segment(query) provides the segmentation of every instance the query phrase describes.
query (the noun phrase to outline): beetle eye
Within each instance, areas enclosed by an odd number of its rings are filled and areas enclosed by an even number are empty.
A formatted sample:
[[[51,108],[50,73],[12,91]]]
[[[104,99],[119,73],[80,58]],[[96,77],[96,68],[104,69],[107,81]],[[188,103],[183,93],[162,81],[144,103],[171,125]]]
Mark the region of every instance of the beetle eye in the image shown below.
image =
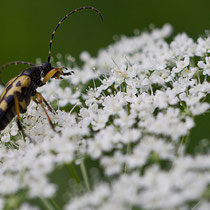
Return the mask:
[[[45,71],[46,69],[49,70],[51,69],[51,64],[49,63],[44,63],[43,62],[42,67]]]
[[[44,72],[45,71],[41,70],[41,75],[40,73],[41,77],[44,77]]]

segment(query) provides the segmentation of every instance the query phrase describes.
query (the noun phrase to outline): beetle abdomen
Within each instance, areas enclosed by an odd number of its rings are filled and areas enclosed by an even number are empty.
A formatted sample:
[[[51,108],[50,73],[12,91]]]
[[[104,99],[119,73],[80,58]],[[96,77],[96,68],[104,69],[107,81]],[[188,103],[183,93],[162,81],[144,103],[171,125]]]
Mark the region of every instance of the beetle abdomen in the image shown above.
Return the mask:
[[[0,131],[4,129],[10,122],[14,117],[16,115],[15,111],[15,107],[14,106],[12,107],[11,108],[6,110],[7,111],[2,111],[4,110],[0,109]]]
[[[14,95],[16,95],[18,99],[19,109],[20,107],[20,113],[25,113],[30,102],[32,93],[32,87],[31,78],[25,75],[21,75],[11,80],[10,81],[6,86],[0,98],[0,130],[3,130],[15,116],[16,114],[15,106]]]

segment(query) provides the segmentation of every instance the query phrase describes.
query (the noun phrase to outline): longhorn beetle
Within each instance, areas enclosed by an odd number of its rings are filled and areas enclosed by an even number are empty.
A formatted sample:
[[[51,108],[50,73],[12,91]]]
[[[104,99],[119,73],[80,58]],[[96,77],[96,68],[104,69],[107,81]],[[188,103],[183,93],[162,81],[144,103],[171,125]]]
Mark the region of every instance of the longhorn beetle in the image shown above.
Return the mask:
[[[51,56],[51,52],[52,44],[55,33],[62,22],[75,12],[85,9],[90,9],[97,13],[103,21],[103,18],[101,12],[95,8],[90,6],[85,6],[74,10],[70,12],[61,19],[55,28],[51,36],[49,46],[49,52],[47,62],[42,64],[41,66],[37,66],[29,62],[21,61],[16,61],[6,64],[1,67],[0,72],[6,67],[10,65],[16,64],[27,64],[33,67],[26,69],[21,73],[17,76],[11,79],[7,84],[0,97],[0,131],[4,129],[17,114],[17,124],[19,129],[22,133],[24,135],[31,139],[28,135],[26,135],[22,127],[20,120],[20,113],[25,113],[29,104],[32,98],[35,103],[40,104],[46,115],[50,125],[53,130],[55,131],[54,127],[50,118],[44,106],[45,103],[49,111],[53,112],[50,106],[44,98],[36,89],[46,84],[46,83],[50,78],[61,79],[63,78],[60,76],[69,76],[74,72],[64,72],[65,67],[58,68],[52,67],[50,62]]]

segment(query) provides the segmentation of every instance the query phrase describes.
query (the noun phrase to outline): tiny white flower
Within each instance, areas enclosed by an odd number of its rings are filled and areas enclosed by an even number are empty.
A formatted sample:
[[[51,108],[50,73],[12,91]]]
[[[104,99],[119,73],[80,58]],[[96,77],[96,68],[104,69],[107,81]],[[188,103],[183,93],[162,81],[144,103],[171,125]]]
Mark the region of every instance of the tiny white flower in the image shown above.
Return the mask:
[[[172,41],[170,45],[172,49],[172,56],[174,53],[174,56],[181,56],[179,57],[186,56],[193,56],[194,53],[196,48],[196,44],[194,43],[192,38],[190,38],[184,33],[177,35],[174,40],[175,41]]]
[[[182,62],[182,59],[181,61],[177,61],[176,63],[176,67],[173,68],[172,71],[175,71],[173,72],[178,73],[188,66],[189,66],[190,60],[190,59],[187,55]]]
[[[2,142],[6,143],[10,141],[10,134],[7,134],[3,136],[2,135],[1,140]]]
[[[198,43],[196,49],[196,55],[199,56],[204,56],[205,54],[210,52],[210,37],[205,38],[205,39],[201,37],[199,37],[197,41]]]
[[[17,135],[17,134],[19,130],[16,122],[12,124],[14,125],[11,127],[10,135],[11,134],[13,136]]]
[[[101,160],[101,163],[105,169],[105,171],[108,176],[120,173],[120,172],[122,169],[123,164],[124,160],[124,159],[123,155],[119,152],[116,152],[113,157],[108,157],[104,156]]]
[[[199,61],[198,64],[198,65],[202,70],[203,68],[203,75],[207,75],[210,76],[210,57],[206,57],[205,60],[205,64],[203,61]]]

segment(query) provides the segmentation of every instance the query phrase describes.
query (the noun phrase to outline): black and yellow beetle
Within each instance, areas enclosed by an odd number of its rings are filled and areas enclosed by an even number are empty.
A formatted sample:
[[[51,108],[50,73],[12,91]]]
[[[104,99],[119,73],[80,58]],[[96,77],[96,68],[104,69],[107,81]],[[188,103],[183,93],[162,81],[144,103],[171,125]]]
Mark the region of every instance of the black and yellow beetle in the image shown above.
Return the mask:
[[[61,21],[58,23],[51,36],[49,47],[49,53],[47,62],[42,64],[41,66],[34,66],[36,65],[28,62],[17,61],[6,64],[2,66],[1,70],[10,65],[17,64],[26,64],[32,66],[21,73],[17,76],[11,79],[7,84],[0,97],[0,131],[4,129],[17,114],[17,124],[20,131],[26,136],[27,136],[23,130],[22,126],[20,122],[20,113],[25,113],[29,104],[31,99],[38,104],[40,104],[44,111],[53,130],[55,131],[54,127],[48,114],[44,106],[44,104],[47,106],[48,110],[52,112],[52,110],[50,106],[40,93],[36,89],[46,84],[46,83],[50,78],[61,79],[61,76],[67,76],[72,74],[74,72],[64,72],[65,67],[59,68],[52,67],[50,63],[52,42],[56,31],[63,21],[67,18],[72,14],[80,10],[89,9],[95,11],[101,18],[103,20],[101,13],[95,8],[90,6],[86,6],[74,10],[69,13],[63,17]]]

